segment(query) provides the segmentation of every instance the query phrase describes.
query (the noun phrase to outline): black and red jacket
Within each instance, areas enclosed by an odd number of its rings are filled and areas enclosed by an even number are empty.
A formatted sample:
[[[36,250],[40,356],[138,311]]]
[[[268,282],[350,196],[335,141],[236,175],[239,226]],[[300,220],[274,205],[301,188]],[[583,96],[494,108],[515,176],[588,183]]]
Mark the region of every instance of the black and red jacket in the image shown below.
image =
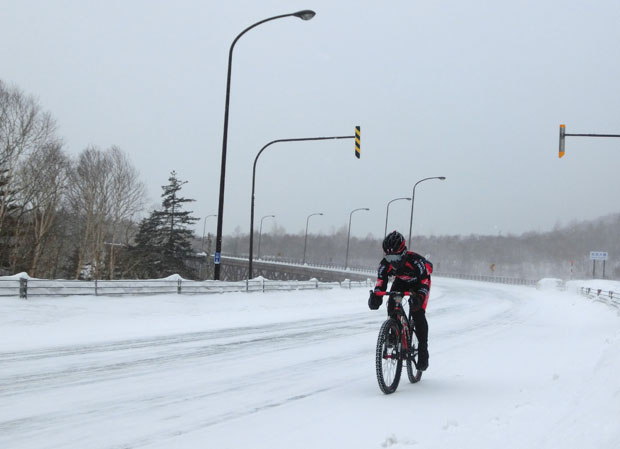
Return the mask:
[[[381,261],[378,270],[378,275],[376,285],[374,291],[386,291],[388,284],[388,278],[393,275],[394,281],[392,285],[392,290],[399,291],[408,291],[424,297],[422,308],[426,309],[431,283],[431,274],[433,270],[432,263],[420,255],[412,251],[407,251],[399,263],[392,264],[384,258]]]

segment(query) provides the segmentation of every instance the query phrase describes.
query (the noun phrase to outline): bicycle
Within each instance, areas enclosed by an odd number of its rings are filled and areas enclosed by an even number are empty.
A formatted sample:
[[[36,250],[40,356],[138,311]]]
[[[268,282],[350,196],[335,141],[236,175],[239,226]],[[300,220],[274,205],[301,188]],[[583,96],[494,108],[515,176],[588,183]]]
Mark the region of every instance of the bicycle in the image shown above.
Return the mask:
[[[394,301],[394,310],[388,318],[382,325],[379,332],[376,349],[376,373],[379,386],[383,393],[390,394],[395,392],[400,381],[403,361],[406,362],[408,378],[411,383],[416,383],[420,381],[422,376],[422,371],[417,370],[417,339],[413,330],[410,292],[374,292],[380,296],[387,296]],[[409,297],[409,316],[405,313],[402,302],[404,297]]]

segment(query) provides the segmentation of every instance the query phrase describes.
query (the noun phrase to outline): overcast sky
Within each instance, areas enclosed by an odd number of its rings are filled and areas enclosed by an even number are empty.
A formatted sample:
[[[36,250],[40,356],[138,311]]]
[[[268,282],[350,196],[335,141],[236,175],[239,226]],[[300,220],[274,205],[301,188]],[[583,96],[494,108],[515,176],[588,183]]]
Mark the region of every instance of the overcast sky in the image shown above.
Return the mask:
[[[228,53],[232,41],[245,27],[268,17],[310,8],[318,13],[310,22],[291,17],[263,24],[244,35],[235,46],[233,61],[224,222],[224,234],[249,230],[252,166],[258,151],[271,140],[287,138],[353,135],[356,124],[362,126],[361,159],[355,159],[353,140],[274,144],[259,158],[256,185],[256,229],[263,215],[277,215],[264,230],[276,223],[291,232],[304,232],[308,214],[325,213],[310,220],[310,233],[328,233],[348,224],[352,209],[370,207],[353,215],[352,234],[382,236],[388,200],[411,195],[413,186],[421,178],[446,175],[447,181],[430,180],[418,185],[415,198],[414,233],[424,235],[517,233],[550,230],[556,225],[620,212],[620,139],[567,137],[565,158],[558,160],[558,129],[564,122],[568,133],[620,133],[620,4],[617,0],[583,1],[405,1],[293,0],[61,1],[1,0],[0,79],[32,95],[56,118],[67,152],[75,156],[89,144],[103,148],[118,144],[138,168],[155,206],[171,170],[188,182],[182,193],[197,200],[191,207],[198,218],[217,213]],[[391,204],[389,227],[408,233],[410,202],[400,201]],[[216,219],[207,220],[206,232],[216,232]]]

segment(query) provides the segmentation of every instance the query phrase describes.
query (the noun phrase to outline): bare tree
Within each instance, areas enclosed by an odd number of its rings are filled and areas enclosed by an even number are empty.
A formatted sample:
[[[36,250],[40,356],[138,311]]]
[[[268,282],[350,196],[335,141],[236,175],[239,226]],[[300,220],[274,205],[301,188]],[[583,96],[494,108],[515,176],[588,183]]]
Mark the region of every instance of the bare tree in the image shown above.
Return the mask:
[[[117,245],[122,234],[127,234],[127,229],[131,224],[131,218],[143,208],[146,195],[146,189],[143,183],[138,180],[138,171],[134,168],[124,152],[120,148],[113,146],[106,153],[110,160],[111,168],[111,218],[110,229],[111,237],[109,267],[109,278],[114,279],[115,263],[115,246]],[[125,240],[124,245],[129,243]]]
[[[66,190],[68,171],[70,164],[70,160],[62,151],[61,142],[53,142],[34,150],[24,161],[17,173],[19,197],[22,205],[27,212],[26,216],[32,236],[31,260],[29,272],[31,276],[38,276],[39,264],[45,241],[48,237],[54,223]]]
[[[110,188],[108,179],[110,170],[109,161],[101,150],[94,147],[90,147],[81,152],[71,172],[68,191],[69,201],[73,211],[80,224],[77,228],[77,261],[75,277],[79,278],[86,259],[94,264],[95,278],[98,278],[101,265],[104,243],[104,218],[108,216],[110,199]]]
[[[42,147],[51,142],[55,141],[55,124],[49,113],[42,111],[37,101],[32,97],[27,96],[15,87],[8,87],[0,80],[0,173],[4,181],[0,184],[0,235],[4,234],[3,229],[9,206],[15,192],[15,172],[19,165],[20,160],[36,148]]]
[[[137,171],[131,164],[125,154],[116,146],[104,151],[91,147],[84,150],[79,156],[72,170],[68,190],[71,207],[81,224],[78,228],[77,262],[75,276],[78,278],[85,263],[90,262],[94,269],[94,275],[97,280],[102,276],[106,243],[111,243],[112,249],[121,233],[123,223],[129,223],[131,216],[141,209],[145,194],[145,189],[142,183],[138,180]],[[110,273],[113,273],[114,259],[112,250]],[[113,242],[105,242],[107,238],[111,238]]]

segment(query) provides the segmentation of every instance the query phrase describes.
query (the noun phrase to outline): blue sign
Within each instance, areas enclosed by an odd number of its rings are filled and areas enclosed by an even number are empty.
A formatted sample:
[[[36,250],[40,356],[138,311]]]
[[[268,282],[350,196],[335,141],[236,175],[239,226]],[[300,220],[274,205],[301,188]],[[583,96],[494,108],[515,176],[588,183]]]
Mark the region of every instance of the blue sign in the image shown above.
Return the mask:
[[[216,252],[214,255],[214,263],[216,264],[220,264],[220,252]]]

